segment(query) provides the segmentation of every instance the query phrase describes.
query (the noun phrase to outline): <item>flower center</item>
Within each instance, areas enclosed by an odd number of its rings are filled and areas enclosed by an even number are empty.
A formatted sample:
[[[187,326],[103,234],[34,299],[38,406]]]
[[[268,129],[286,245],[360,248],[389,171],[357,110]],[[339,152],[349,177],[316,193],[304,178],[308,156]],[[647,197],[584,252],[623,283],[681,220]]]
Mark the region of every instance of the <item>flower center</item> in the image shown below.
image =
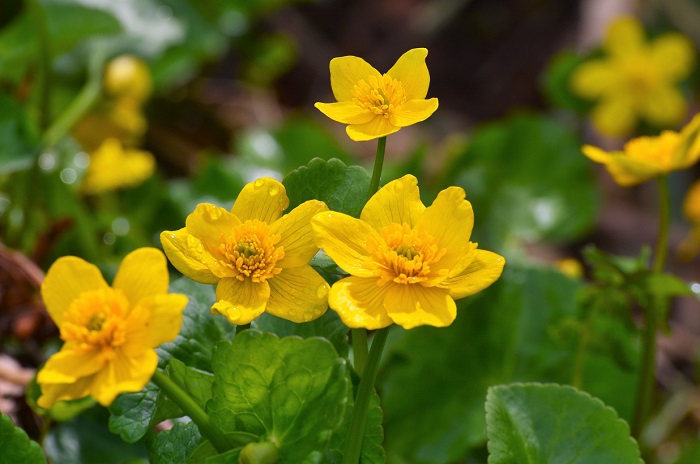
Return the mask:
[[[129,303],[124,293],[120,290],[108,288],[84,292],[67,308],[64,322],[61,326],[61,338],[67,342],[79,342],[85,349],[96,348],[113,348],[121,345],[125,342],[126,326],[126,320],[129,310]]]
[[[644,99],[647,98],[651,90],[658,85],[659,75],[657,69],[651,65],[646,58],[643,59],[634,59],[630,60],[625,64],[623,72],[626,78],[627,86],[635,97]]]
[[[226,259],[219,262],[224,266],[236,272],[235,277],[242,281],[246,278],[251,278],[253,282],[261,282],[280,273],[282,269],[274,265],[285,256],[283,246],[276,246],[281,238],[279,234],[271,234],[267,223],[256,220],[249,220],[233,229],[231,235],[222,239],[219,249]]]
[[[421,228],[412,229],[406,224],[395,224],[384,227],[380,233],[385,243],[368,243],[368,250],[373,259],[372,267],[376,270],[376,274],[380,279],[380,286],[391,281],[402,284],[411,284],[425,282],[431,275],[431,267],[445,255],[447,249],[439,249],[435,239]],[[440,270],[436,274],[442,274],[447,271]]]
[[[354,103],[361,107],[370,111],[376,115],[383,115],[386,119],[393,113],[398,106],[405,102],[406,98],[401,82],[386,74],[379,78],[375,76],[369,76],[368,81],[360,80],[353,88],[352,93]]]

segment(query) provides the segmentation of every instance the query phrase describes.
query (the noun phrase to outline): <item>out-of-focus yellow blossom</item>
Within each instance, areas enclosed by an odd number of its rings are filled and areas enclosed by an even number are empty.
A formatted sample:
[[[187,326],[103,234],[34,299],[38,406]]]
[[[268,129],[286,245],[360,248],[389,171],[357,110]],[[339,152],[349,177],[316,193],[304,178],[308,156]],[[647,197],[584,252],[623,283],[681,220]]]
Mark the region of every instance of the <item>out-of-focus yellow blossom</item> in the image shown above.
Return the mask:
[[[153,85],[151,74],[148,65],[141,59],[133,55],[122,55],[115,58],[108,63],[105,70],[104,79],[104,89],[108,95],[122,99],[125,98],[132,99],[140,103],[148,99],[152,93]]]
[[[681,243],[678,249],[678,254],[681,259],[690,260],[694,258],[700,251],[700,181],[696,181],[691,187],[688,192],[684,201],[683,208],[684,215],[691,224],[691,231]]]
[[[90,154],[90,162],[82,186],[83,191],[88,194],[95,194],[110,190],[137,185],[147,179],[153,174],[155,167],[154,157],[149,152],[138,150],[124,149],[118,139],[109,138],[105,140],[97,150]]]
[[[609,173],[618,184],[625,187],[636,185],[658,176],[672,171],[685,169],[697,162],[700,157],[700,115],[696,115],[690,123],[684,127],[680,133],[672,131],[665,131],[656,137],[639,137],[631,140],[625,144],[623,151],[606,152],[594,146],[586,145],[582,149],[584,154],[593,161],[604,164]]]
[[[695,64],[695,50],[691,42],[681,33],[666,33],[651,41],[646,42],[644,28],[634,17],[624,17],[611,22],[603,42],[604,57],[585,62],[574,71],[571,77],[571,86],[574,93],[586,99],[598,101],[591,114],[593,124],[603,135],[622,136],[631,134],[636,126],[639,117],[658,127],[670,127],[679,124],[687,113],[687,103],[677,84],[689,75]]]
[[[425,120],[438,108],[437,98],[426,99],[430,79],[425,60],[428,53],[427,49],[417,48],[404,53],[387,73],[383,75],[361,58],[353,56],[346,56],[332,59],[330,65],[331,87],[337,103],[316,103],[315,107],[331,119],[347,125],[346,132],[353,141],[365,141],[385,136],[396,132],[402,128]]]
[[[328,209],[324,202],[313,200],[303,203],[284,216],[282,212],[290,205],[285,188],[280,182],[270,178],[261,178],[244,186],[230,212],[212,204],[199,204],[187,218],[185,228],[175,231],[164,231],[161,235],[162,245],[170,261],[180,272],[199,283],[216,284],[216,301],[211,309],[212,313],[222,314],[231,322],[238,325],[247,324],[264,312],[295,322],[307,322],[320,317],[327,309],[328,284],[308,263],[318,250],[312,239],[310,222],[312,215]]]
[[[560,259],[555,262],[556,268],[563,274],[575,279],[581,279],[584,275],[584,270],[583,266],[580,261],[574,258],[563,258],[565,259]]]
[[[42,392],[37,404],[44,408],[51,408],[57,401],[78,399],[90,396],[104,406],[109,406],[120,393],[140,391],[149,381],[157,366],[158,358],[154,348],[176,338],[182,322],[182,312],[187,302],[187,296],[167,293],[169,279],[166,260],[162,252],[154,248],[141,248],[127,255],[123,261],[111,287],[104,280],[98,268],[77,257],[61,257],[51,266],[41,287],[41,293],[48,312],[59,328],[64,345],[58,353],[49,358],[36,377]]]
[[[345,324],[352,328],[378,329],[395,323],[407,329],[422,325],[443,327],[451,324],[456,316],[456,305],[454,300],[474,294],[486,288],[499,278],[505,263],[504,258],[492,252],[478,249],[477,244],[469,241],[473,225],[473,212],[462,188],[450,187],[441,192],[430,207],[425,207],[420,199],[416,178],[409,174],[384,186],[366,204],[359,219],[337,212],[324,212],[315,215],[312,220],[314,236],[318,245],[350,276],[333,284],[329,296],[329,306],[338,313]]]

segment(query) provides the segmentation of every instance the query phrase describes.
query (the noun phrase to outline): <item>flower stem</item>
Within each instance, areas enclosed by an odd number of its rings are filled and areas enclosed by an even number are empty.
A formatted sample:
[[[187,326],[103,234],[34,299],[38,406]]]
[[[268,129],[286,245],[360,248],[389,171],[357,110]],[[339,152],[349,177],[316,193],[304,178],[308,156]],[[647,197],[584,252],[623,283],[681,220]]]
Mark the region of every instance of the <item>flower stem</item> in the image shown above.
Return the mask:
[[[390,326],[376,331],[369,354],[368,360],[361,377],[356,398],[343,456],[342,464],[357,464],[360,457],[364,435],[365,424],[367,419],[370,400],[374,389],[374,384],[383,349],[386,342]]]
[[[224,434],[211,421],[209,417],[203,409],[179,386],[164,373],[157,368],[152,377],[152,381],[173,401],[193,420],[199,429],[200,433],[210,441],[220,454],[232,448]]]
[[[652,295],[643,307],[645,325],[643,335],[643,341],[640,372],[638,382],[637,395],[632,425],[632,435],[638,440],[646,424],[654,394],[657,339],[658,317],[665,302],[655,295]],[[664,269],[667,253],[669,233],[670,217],[668,177],[665,175],[658,178],[659,206],[659,226],[657,242],[652,270],[656,274],[662,273]]]
[[[378,191],[380,181],[384,158],[386,143],[386,137],[380,137],[378,141],[376,154],[372,177],[368,193],[368,199]]]
[[[51,87],[53,78],[52,73],[52,62],[49,33],[45,13],[38,0],[26,0],[26,8],[33,22],[37,36],[38,46],[38,58],[40,73],[39,104],[39,126],[41,130],[45,130],[48,126],[51,115],[50,108],[50,103]]]
[[[351,334],[355,370],[359,375],[363,372],[366,364],[368,353],[368,338],[366,329],[361,328],[357,329],[352,329]]]

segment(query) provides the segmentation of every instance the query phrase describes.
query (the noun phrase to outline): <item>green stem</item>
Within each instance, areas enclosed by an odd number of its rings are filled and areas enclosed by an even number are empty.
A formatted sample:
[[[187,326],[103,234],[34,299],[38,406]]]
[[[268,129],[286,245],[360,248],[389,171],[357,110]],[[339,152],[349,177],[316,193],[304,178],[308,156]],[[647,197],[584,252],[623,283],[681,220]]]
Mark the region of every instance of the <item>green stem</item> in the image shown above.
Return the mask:
[[[384,346],[386,342],[390,326],[379,330],[375,333],[368,359],[358,386],[358,391],[348,432],[342,464],[357,464],[360,457],[364,435],[365,424],[368,416],[369,405],[373,392],[379,364]]]
[[[585,365],[586,351],[591,334],[591,325],[598,307],[597,301],[587,308],[587,313],[585,317],[574,359],[573,366],[572,385],[579,389],[583,389],[583,374]]]
[[[62,139],[94,104],[100,96],[102,88],[102,69],[104,65],[104,58],[102,54],[97,54],[90,64],[88,80],[77,96],[55,122],[48,128],[43,137],[43,144],[45,148],[52,147]]]
[[[658,178],[657,182],[659,198],[659,227],[653,269],[654,273],[662,273],[664,269],[668,248],[670,217],[670,201],[668,179],[669,176],[665,175]]]
[[[378,141],[376,154],[372,177],[368,193],[368,199],[378,191],[380,181],[384,158],[386,143],[386,137],[380,137]]]
[[[645,323],[643,335],[643,341],[640,372],[638,382],[637,395],[632,425],[632,435],[638,440],[648,419],[654,394],[658,320],[658,315],[662,313],[662,307],[666,302],[651,294],[650,298],[643,307]],[[668,177],[665,175],[658,178],[659,206],[659,226],[657,242],[652,270],[655,274],[661,274],[664,269],[667,254],[669,233],[670,217]]]
[[[360,375],[364,370],[368,355],[368,338],[366,329],[360,328],[358,329],[352,329],[351,334],[355,371]]]
[[[52,80],[52,60],[48,27],[43,9],[37,0],[26,0],[26,8],[34,24],[38,39],[38,58],[40,73],[39,106],[39,127],[43,132],[48,126],[51,115],[50,108],[50,100]]]
[[[210,418],[202,408],[181,388],[163,372],[157,368],[152,377],[152,381],[173,401],[193,420],[199,429],[200,433],[210,441],[220,454],[232,448],[224,434],[211,422]]]

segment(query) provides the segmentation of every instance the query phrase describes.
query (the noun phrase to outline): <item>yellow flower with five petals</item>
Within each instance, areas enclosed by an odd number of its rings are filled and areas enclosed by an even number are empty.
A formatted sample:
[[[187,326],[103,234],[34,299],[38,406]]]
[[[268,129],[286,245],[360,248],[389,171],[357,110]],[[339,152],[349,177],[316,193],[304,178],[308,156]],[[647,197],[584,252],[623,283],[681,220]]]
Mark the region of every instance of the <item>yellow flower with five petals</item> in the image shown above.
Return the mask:
[[[451,324],[456,316],[456,305],[454,300],[474,294],[486,288],[499,278],[505,263],[504,258],[494,253],[476,248],[477,244],[469,241],[473,225],[473,213],[471,205],[465,198],[465,191],[458,187],[450,187],[440,192],[432,205],[426,208],[421,201],[416,177],[407,175],[385,185],[366,204],[359,219],[337,212],[322,212],[312,218],[313,233],[317,243],[349,276],[333,284],[329,296],[329,306],[338,313],[345,324],[352,328],[380,329],[395,323],[407,329],[422,325],[443,327]]]
[[[150,177],[155,169],[155,160],[152,154],[146,151],[124,148],[119,140],[115,138],[109,138],[104,140],[98,149],[90,154],[90,160],[82,186],[83,191],[88,194],[97,194],[111,190],[138,185]]]
[[[347,125],[346,132],[353,141],[366,141],[386,136],[406,127],[427,119],[439,106],[436,98],[426,99],[430,78],[425,61],[428,51],[424,48],[417,48],[404,53],[386,74],[382,74],[361,58],[353,56],[338,57],[331,60],[330,67],[331,87],[337,103],[316,103],[315,107],[331,119]]]
[[[283,217],[282,213],[290,205],[285,188],[280,182],[270,178],[261,178],[244,186],[230,211],[212,204],[199,204],[187,218],[185,228],[175,231],[165,231],[160,235],[163,248],[171,263],[186,276],[200,283],[216,284],[216,301],[211,309],[212,313],[222,314],[231,322],[238,325],[248,324],[264,312],[295,322],[306,322],[320,317],[327,309],[328,284],[308,263],[318,250],[312,238],[310,222],[312,215],[328,209],[323,201],[311,200],[301,204]]]
[[[36,377],[42,392],[37,405],[50,409],[57,401],[83,398],[90,395],[104,406],[109,406],[119,393],[140,391],[148,383],[157,366],[158,358],[154,348],[176,338],[182,322],[182,312],[187,302],[187,296],[168,293],[169,277],[165,257],[160,250],[153,248],[140,248],[124,258],[111,287],[106,283],[97,267],[79,258],[70,256],[59,258],[50,268],[41,287],[41,294],[48,312],[59,328],[61,338],[65,343],[58,353],[49,358]]]
[[[697,162],[700,156],[700,115],[696,115],[691,122],[682,129],[680,133],[672,131],[665,131],[656,137],[639,137],[631,140],[626,143],[623,151],[606,152],[599,148],[585,144],[582,150],[587,157],[596,162],[604,164],[609,173],[618,184],[625,187],[639,184],[660,175],[666,174],[672,171],[685,169]]]
[[[593,125],[604,135],[623,136],[633,133],[639,117],[658,127],[671,127],[681,122],[687,111],[686,99],[676,85],[689,75],[695,65],[695,51],[691,42],[680,33],[666,33],[651,41],[646,42],[643,26],[633,17],[623,17],[613,21],[607,31],[603,45],[605,56],[587,61],[576,68],[571,76],[571,86],[574,93],[586,99],[598,101],[591,114]]]

